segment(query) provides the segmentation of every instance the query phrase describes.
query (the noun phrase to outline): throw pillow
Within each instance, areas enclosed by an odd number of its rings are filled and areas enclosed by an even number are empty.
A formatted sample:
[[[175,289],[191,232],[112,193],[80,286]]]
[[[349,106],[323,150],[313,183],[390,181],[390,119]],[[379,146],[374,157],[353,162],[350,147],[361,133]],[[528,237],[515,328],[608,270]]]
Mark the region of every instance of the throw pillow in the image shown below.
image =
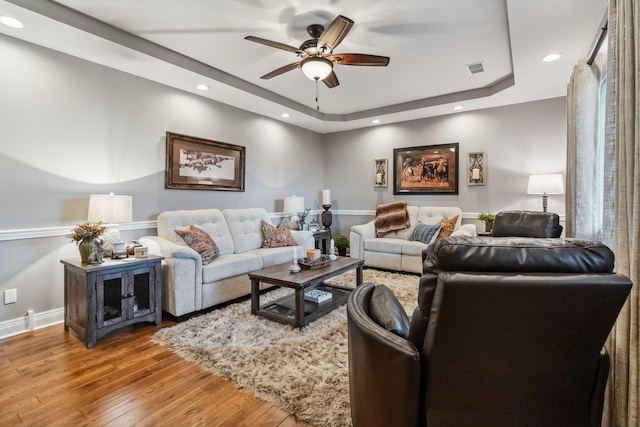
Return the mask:
[[[294,241],[289,228],[288,225],[282,223],[275,227],[271,224],[263,220],[261,222],[261,228],[263,235],[263,247],[268,248],[291,246],[297,246],[296,242]]]
[[[458,214],[454,217],[449,219],[450,218],[444,217],[440,222],[440,223],[442,227],[438,236],[438,238],[440,238],[449,237],[453,232],[458,219]]]
[[[374,287],[369,304],[370,314],[373,321],[380,326],[392,333],[406,339],[409,334],[409,321],[408,316],[391,290],[385,285],[379,285]]]
[[[423,223],[419,221],[414,230],[409,240],[415,241],[419,241],[429,245],[433,240],[437,238],[438,234],[442,227],[440,223],[433,225],[428,225]]]
[[[202,264],[206,265],[210,263],[220,255],[220,250],[214,241],[208,233],[196,226],[190,225],[186,230],[173,230],[182,237],[186,244],[200,254],[202,260]]]

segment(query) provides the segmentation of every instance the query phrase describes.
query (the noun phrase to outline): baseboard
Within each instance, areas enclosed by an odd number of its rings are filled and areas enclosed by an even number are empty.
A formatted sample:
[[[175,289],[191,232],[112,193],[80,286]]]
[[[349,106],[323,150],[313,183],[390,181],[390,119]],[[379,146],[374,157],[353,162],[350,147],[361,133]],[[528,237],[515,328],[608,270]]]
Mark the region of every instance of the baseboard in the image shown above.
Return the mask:
[[[22,317],[6,321],[0,322],[0,339],[6,338],[49,326],[64,322],[64,307],[55,309],[39,313],[33,313],[33,325],[30,325],[30,315],[28,314]]]

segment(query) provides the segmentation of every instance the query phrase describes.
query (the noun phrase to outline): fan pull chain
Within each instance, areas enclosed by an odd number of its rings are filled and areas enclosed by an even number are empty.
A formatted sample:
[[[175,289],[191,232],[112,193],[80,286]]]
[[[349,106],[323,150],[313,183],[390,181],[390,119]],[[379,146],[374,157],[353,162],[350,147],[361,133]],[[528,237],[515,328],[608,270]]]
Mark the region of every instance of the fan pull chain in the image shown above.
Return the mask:
[[[316,86],[316,110],[319,111],[320,111],[319,106],[319,87],[318,85],[319,79],[316,78],[315,80]]]

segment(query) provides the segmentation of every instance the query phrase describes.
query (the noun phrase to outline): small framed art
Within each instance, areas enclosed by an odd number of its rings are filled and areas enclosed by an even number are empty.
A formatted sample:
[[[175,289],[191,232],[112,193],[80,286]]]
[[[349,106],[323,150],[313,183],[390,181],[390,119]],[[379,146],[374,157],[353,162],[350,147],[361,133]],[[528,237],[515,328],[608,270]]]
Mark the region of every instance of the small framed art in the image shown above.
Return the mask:
[[[374,187],[387,187],[388,167],[388,158],[384,158],[380,159],[374,159]]]
[[[467,168],[466,172],[467,176],[467,185],[487,185],[487,156],[486,152],[469,152],[467,155]]]

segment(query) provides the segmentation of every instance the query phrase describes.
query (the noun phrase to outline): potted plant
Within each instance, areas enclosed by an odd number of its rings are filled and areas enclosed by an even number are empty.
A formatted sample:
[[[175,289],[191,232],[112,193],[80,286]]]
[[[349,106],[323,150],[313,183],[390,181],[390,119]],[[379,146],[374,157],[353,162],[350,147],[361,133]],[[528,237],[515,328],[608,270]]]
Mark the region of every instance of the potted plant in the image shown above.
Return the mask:
[[[477,216],[479,220],[485,222],[485,232],[489,233],[490,232],[491,232],[493,227],[496,215],[497,214],[485,213],[481,213]]]
[[[349,242],[348,238],[344,235],[339,235],[335,238],[334,242],[335,246],[336,247],[338,251],[338,255],[342,256],[346,256],[346,251],[348,247],[349,249]]]

